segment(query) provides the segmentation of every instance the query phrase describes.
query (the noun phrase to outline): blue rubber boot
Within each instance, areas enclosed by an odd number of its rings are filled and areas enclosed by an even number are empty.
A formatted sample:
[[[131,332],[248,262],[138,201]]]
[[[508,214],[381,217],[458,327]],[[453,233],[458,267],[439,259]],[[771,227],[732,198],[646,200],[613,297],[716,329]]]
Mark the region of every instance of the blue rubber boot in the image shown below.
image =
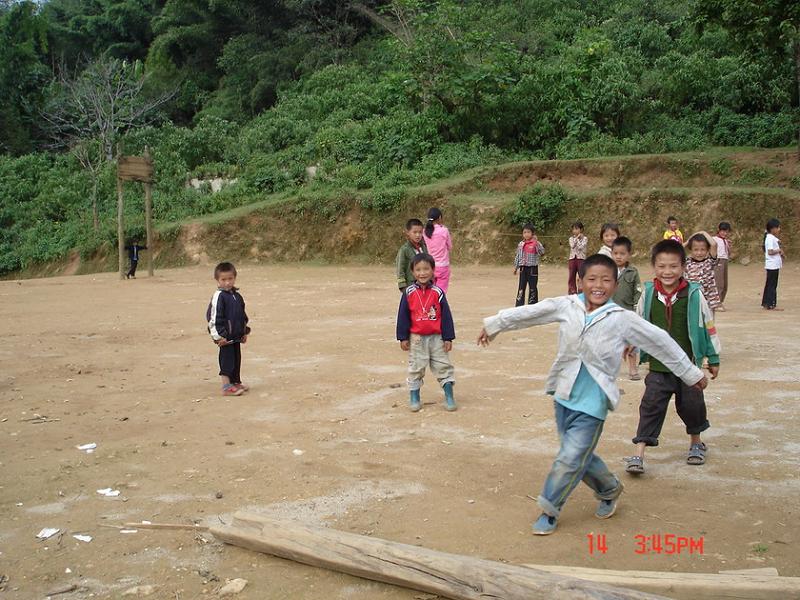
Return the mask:
[[[443,386],[445,397],[445,407],[447,411],[453,411],[457,410],[457,406],[454,399],[453,394],[453,382],[446,382]]]
[[[418,412],[421,408],[420,390],[410,390],[410,408],[412,412]]]

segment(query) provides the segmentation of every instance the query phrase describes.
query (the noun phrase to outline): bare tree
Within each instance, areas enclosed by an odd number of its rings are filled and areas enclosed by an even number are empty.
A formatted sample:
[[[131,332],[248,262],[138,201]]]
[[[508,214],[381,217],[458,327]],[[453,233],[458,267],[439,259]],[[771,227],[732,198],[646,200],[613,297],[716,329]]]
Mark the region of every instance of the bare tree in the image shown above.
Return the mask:
[[[97,204],[98,178],[105,164],[114,160],[114,148],[121,137],[129,130],[149,124],[159,115],[157,109],[172,98],[174,90],[155,97],[149,97],[144,93],[145,79],[140,61],[132,63],[116,59],[102,58],[91,63],[82,71],[70,77],[63,69],[51,86],[52,93],[42,116],[46,123],[53,141],[52,146],[58,148],[67,148],[77,159],[90,176],[92,183],[92,195],[91,200],[94,229],[99,227]]]

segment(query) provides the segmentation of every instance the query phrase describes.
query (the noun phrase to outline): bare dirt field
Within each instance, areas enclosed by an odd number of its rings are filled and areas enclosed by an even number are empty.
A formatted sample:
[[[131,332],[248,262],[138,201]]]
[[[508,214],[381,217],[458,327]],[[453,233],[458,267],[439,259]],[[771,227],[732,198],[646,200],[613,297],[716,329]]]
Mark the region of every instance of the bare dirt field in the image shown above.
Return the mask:
[[[595,500],[584,485],[568,501],[555,536],[531,536],[530,525],[539,513],[534,502],[558,446],[551,401],[541,390],[556,347],[555,325],[502,335],[486,350],[474,345],[483,317],[512,304],[517,285],[511,267],[455,267],[449,295],[458,337],[453,353],[460,410],[447,414],[434,381],[423,387],[424,410],[414,415],[406,408],[405,358],[393,336],[398,297],[390,267],[324,266],[242,266],[238,279],[255,332],[244,349],[243,376],[253,389],[241,398],[220,397],[214,348],[202,321],[214,286],[209,267],[168,270],[133,281],[117,281],[115,273],[0,283],[7,332],[0,353],[0,578],[1,598],[40,598],[51,589],[75,582],[77,589],[58,598],[116,598],[135,585],[156,585],[152,598],[212,598],[225,579],[244,578],[250,582],[237,598],[414,599],[421,593],[316,569],[222,544],[195,532],[141,530],[127,534],[105,526],[143,520],[179,523],[228,521],[235,510],[246,509],[450,552],[518,563],[559,564],[618,569],[704,572],[774,566],[785,576],[800,576],[800,465],[799,372],[800,269],[791,262],[781,275],[779,302],[787,311],[768,313],[759,309],[763,269],[733,266],[729,312],[717,315],[723,348],[721,376],[707,390],[710,419],[708,464],[700,467],[685,464],[688,439],[671,408],[659,447],[648,452],[647,473],[637,480],[623,474],[622,457],[631,453],[643,383],[619,379],[624,393],[619,409],[609,417],[598,452],[627,484],[617,515],[605,522],[594,519]],[[637,553],[636,536],[655,534],[703,538],[703,553]],[[539,293],[550,296],[565,292],[565,268],[543,267]],[[590,554],[587,534],[606,534],[607,552]],[[35,536],[44,527],[61,528],[62,534],[40,542]],[[92,441],[98,446],[90,455],[75,448]],[[104,498],[97,490],[110,487],[121,495]],[[91,542],[77,541],[72,534],[89,534]]]

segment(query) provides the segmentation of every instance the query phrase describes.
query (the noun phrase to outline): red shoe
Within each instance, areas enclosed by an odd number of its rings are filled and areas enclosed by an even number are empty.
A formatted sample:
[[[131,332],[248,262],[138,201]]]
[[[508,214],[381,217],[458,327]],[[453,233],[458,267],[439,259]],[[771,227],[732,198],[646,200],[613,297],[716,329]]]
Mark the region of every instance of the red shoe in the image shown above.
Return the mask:
[[[222,396],[241,396],[245,391],[235,384],[229,384],[223,387]]]
[[[250,386],[242,382],[237,383],[239,384],[234,384],[238,387],[245,392],[249,391],[250,390]]]

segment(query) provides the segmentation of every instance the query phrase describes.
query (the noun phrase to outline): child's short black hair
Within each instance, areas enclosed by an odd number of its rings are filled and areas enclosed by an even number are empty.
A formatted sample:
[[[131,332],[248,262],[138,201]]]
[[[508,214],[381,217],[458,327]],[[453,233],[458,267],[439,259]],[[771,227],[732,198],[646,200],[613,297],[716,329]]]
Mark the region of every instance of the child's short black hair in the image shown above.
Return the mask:
[[[423,225],[422,221],[416,218],[410,218],[406,223],[405,227],[406,231],[410,231],[412,227],[417,226],[418,226],[422,227]]]
[[[670,239],[663,240],[654,245],[651,251],[651,264],[655,264],[656,257],[660,254],[671,254],[679,256],[682,264],[686,262],[686,253],[684,247],[680,242]]]
[[[420,253],[415,255],[412,259],[410,263],[410,267],[413,271],[414,266],[419,263],[424,262],[428,263],[432,269],[435,269],[435,261],[433,257],[429,254],[425,253]]]
[[[629,254],[632,250],[632,241],[628,237],[624,236],[619,236],[614,240],[612,244],[612,248],[618,246],[625,246]]]
[[[522,226],[522,231],[528,230],[535,234],[536,230],[533,224],[529,222],[527,222]]]
[[[584,224],[580,221],[575,221],[571,226],[572,229],[576,228],[582,231],[584,230]]]
[[[724,221],[719,223],[718,227],[718,231],[731,231],[732,228],[730,223]]]
[[[616,233],[619,238],[620,234],[620,229],[618,224],[610,222],[602,224],[601,228],[600,237],[602,239],[605,232],[611,230]]]
[[[579,277],[583,278],[590,267],[597,266],[602,266],[608,268],[613,273],[616,279],[617,269],[617,265],[611,258],[603,254],[593,254],[585,259],[579,268],[578,273]]]
[[[710,250],[710,245],[709,241],[703,234],[697,233],[690,237],[687,243],[688,248],[691,250],[692,246],[695,242],[699,242],[705,244],[706,248]]]
[[[214,272],[214,279],[218,280],[221,273],[233,273],[234,277],[238,275],[235,266],[230,262],[221,262],[215,267]]]
[[[666,221],[667,223],[668,224],[673,221],[678,222],[678,219],[674,216],[669,216]]]

